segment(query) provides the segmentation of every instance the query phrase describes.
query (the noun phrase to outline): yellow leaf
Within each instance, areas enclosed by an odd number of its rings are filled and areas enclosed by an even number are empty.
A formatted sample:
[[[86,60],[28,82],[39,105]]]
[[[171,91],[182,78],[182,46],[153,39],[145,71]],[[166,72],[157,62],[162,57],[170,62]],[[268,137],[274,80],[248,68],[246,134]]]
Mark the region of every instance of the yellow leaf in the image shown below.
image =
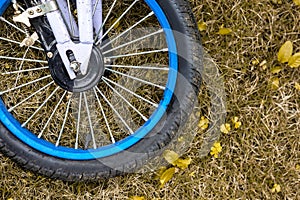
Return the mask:
[[[222,124],[220,128],[221,132],[227,134],[231,131],[231,127],[230,124],[226,123],[227,124]]]
[[[163,166],[161,167],[160,167],[156,173],[155,177],[154,178],[155,180],[159,180],[162,174],[166,171],[167,167]]]
[[[300,0],[294,0],[292,1],[296,4],[294,5],[300,6]]]
[[[253,59],[251,63],[253,64],[251,65],[257,65],[261,62],[256,58],[254,60]]]
[[[215,142],[213,146],[212,148],[211,146],[211,150],[210,154],[214,156],[216,158],[218,158],[218,154],[222,151],[222,147],[220,143],[221,142]]]
[[[205,31],[207,28],[207,24],[205,22],[201,21],[198,23],[198,27],[200,31]]]
[[[117,29],[120,25],[120,21],[116,21],[118,20],[116,17],[114,20],[113,18],[112,24],[114,24],[114,28],[116,28]]]
[[[173,167],[168,169],[161,175],[160,179],[161,187],[163,187],[171,178],[172,180],[172,178],[175,173],[175,167]]]
[[[273,3],[278,4],[282,4],[282,1],[280,0],[272,0]]]
[[[224,28],[223,25],[222,25],[219,30],[217,34],[222,35],[227,35],[231,33],[232,33],[232,29],[228,28]]]
[[[175,165],[175,161],[179,159],[179,155],[175,152],[170,150],[166,150],[165,152],[164,150],[163,156],[167,162],[173,165]]]
[[[272,193],[276,193],[274,192],[279,193],[281,190],[281,186],[278,184],[274,184],[273,188],[271,190]]]
[[[202,130],[206,130],[208,128],[209,124],[209,120],[203,116],[202,116],[200,121],[199,122],[198,127],[202,129]]]
[[[300,84],[296,82],[295,84],[295,88],[300,91]]]
[[[174,164],[179,168],[183,170],[187,168],[190,164],[192,160],[191,158],[183,159],[178,158],[180,159],[176,160]]]
[[[195,177],[195,173],[197,172],[192,172],[188,175],[191,177]]]
[[[300,170],[300,165],[298,164],[296,164],[296,170]]]
[[[133,200],[145,200],[145,197],[133,196],[130,198]]]
[[[271,73],[276,74],[282,71],[282,67],[278,66],[275,67],[271,69]]]
[[[279,78],[275,77],[276,78],[272,78],[271,81],[271,87],[273,90],[277,90],[280,86],[280,83]]]
[[[290,58],[288,62],[288,65],[293,68],[298,68],[300,65],[300,53],[297,53],[295,54],[291,57]]]
[[[235,128],[236,129],[240,128],[242,124],[241,122],[237,122],[234,124]]]
[[[234,125],[235,129],[237,129],[241,127],[242,123],[240,122],[238,117],[234,117],[232,118],[232,122]]]
[[[181,142],[185,141],[184,137],[182,136],[177,139],[178,142]]]
[[[292,55],[293,49],[293,45],[291,41],[288,41],[284,43],[281,47],[278,54],[278,60],[280,63],[284,63],[288,62],[290,58]]]

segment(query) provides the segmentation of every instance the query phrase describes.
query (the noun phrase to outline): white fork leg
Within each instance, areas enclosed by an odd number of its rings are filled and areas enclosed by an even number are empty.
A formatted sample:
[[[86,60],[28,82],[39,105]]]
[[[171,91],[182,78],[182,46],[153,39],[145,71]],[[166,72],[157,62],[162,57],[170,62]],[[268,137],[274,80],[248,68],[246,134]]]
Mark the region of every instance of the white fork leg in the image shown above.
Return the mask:
[[[72,68],[70,67],[71,63],[68,57],[66,52],[71,50],[76,58],[76,62],[80,62],[80,70],[83,75],[86,74],[89,61],[91,53],[93,46],[93,31],[92,0],[77,0],[78,23],[79,31],[79,37],[80,43],[76,44],[72,41],[67,27],[63,19],[60,11],[56,11],[48,13],[47,16],[49,22],[56,39],[57,43],[57,48],[59,52],[70,78],[75,80],[76,75]],[[57,0],[58,2],[65,0]],[[43,0],[44,2],[47,0]]]
[[[95,33],[98,33],[102,25],[102,16],[103,18],[102,9],[102,0],[93,0],[93,21],[94,29]],[[102,33],[100,33],[100,38],[102,35]]]
[[[78,27],[76,22],[74,18],[71,13],[71,11],[69,7],[67,1],[69,0],[62,0],[64,1],[58,0],[57,3],[62,15],[62,16],[64,19],[69,31],[69,34],[70,32],[72,36],[77,37],[79,36]]]

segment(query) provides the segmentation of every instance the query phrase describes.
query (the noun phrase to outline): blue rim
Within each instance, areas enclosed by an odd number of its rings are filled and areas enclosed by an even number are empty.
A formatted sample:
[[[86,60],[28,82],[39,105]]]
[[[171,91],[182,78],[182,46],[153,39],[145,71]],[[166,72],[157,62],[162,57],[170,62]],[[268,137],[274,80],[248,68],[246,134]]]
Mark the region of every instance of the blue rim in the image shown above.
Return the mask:
[[[101,147],[97,149],[87,149],[89,150],[76,149],[65,147],[57,147],[53,144],[47,141],[38,138],[26,128],[22,128],[20,123],[10,114],[1,98],[0,99],[0,120],[14,135],[26,144],[39,151],[52,156],[72,160],[88,160],[106,157],[123,151],[137,143],[151,131],[164,115],[173,95],[175,89],[177,77],[178,67],[177,49],[175,39],[170,25],[163,11],[155,0],[145,0],[145,1],[155,14],[165,33],[169,51],[169,71],[168,80],[164,94],[163,99],[160,103],[158,108],[152,115],[149,120],[132,135],[113,144]]]
[[[0,3],[0,16],[2,16],[2,15],[5,11],[11,2],[11,0],[1,0]]]

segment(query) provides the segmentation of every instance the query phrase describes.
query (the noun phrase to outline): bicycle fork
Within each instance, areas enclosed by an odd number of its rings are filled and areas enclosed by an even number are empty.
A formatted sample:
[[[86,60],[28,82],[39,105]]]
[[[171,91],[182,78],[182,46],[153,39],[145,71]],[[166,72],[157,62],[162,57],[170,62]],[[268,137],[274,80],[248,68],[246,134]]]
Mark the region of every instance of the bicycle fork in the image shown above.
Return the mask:
[[[23,23],[30,27],[30,21],[29,19],[46,15],[56,40],[57,44],[57,49],[61,57],[65,67],[71,80],[75,79],[79,70],[83,76],[87,73],[90,58],[94,42],[94,32],[99,33],[102,25],[102,0],[76,0],[77,13],[78,17],[78,23],[76,23],[71,10],[69,1],[63,0],[42,0],[42,4],[29,8],[24,12],[14,16],[14,21]],[[52,52],[47,52],[50,56]]]

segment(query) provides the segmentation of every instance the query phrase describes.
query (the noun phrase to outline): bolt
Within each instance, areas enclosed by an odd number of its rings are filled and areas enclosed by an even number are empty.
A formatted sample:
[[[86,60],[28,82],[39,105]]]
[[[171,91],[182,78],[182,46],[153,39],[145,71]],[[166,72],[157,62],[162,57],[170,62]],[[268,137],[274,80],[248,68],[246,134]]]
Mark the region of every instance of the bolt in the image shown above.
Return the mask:
[[[25,45],[28,46],[32,46],[34,44],[34,40],[31,38],[27,38],[25,41]]]
[[[52,52],[48,52],[47,55],[47,57],[51,59],[53,57],[53,53]]]
[[[41,8],[37,8],[36,12],[41,13],[42,11],[42,9]]]
[[[29,15],[34,15],[34,11],[32,10],[30,10],[28,11]]]
[[[110,58],[106,58],[105,56],[104,61],[105,64],[110,64],[111,63],[111,59]]]
[[[80,68],[80,63],[75,61],[73,61],[72,63],[71,61],[70,68],[75,72],[79,72]]]

